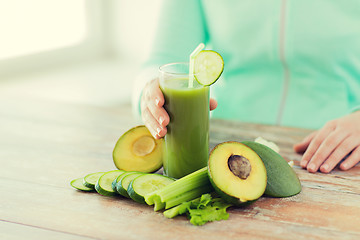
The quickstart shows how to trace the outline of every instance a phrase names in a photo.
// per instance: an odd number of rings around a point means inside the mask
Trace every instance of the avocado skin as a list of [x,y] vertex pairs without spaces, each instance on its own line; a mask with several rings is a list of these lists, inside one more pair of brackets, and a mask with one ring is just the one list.
[[250,141],[242,141],[243,144],[249,147],[257,153],[262,160],[265,166],[267,173],[267,185],[264,194],[268,196],[275,197],[289,197],[298,194],[301,190],[301,185],[300,181],[298,177],[293,169],[282,156],[277,153],[270,148],[262,144]]

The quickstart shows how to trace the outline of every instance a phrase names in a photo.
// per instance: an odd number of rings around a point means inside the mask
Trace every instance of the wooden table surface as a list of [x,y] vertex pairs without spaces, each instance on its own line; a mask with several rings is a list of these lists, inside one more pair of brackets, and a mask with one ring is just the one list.
[[209,223],[200,227],[192,226],[185,217],[181,216],[174,219],[166,219],[161,212],[154,212],[152,208],[121,197],[105,197],[95,193],[84,193],[70,187],[69,182],[88,173],[115,169],[112,160],[112,152],[114,145],[121,134],[137,124],[131,114],[130,106],[104,107],[27,96],[0,91],[0,184],[1,188],[0,209],[0,239],[168,239],[322,239],[360,239],[360,165],[347,172],[335,170],[329,174],[310,174],[298,166],[301,156],[293,152],[292,145],[303,138],[309,130],[214,120],[211,121],[211,148],[221,142],[229,140],[251,140],[259,136],[277,143],[281,149],[281,153],[288,161],[293,160],[295,164],[294,168],[301,181],[303,188],[301,193],[293,197],[280,199],[264,197],[248,207],[229,209],[229,220]]

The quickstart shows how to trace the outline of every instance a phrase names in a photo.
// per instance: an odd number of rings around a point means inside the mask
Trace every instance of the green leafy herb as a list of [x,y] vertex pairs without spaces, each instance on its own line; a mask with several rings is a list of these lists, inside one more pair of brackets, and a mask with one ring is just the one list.
[[211,194],[203,194],[202,196],[191,201],[185,202],[179,205],[164,212],[164,216],[168,218],[172,218],[178,215],[186,214],[190,220],[193,225],[203,225],[208,222],[213,221],[225,220],[229,218],[229,214],[225,210],[232,205],[228,203],[222,199],[217,197],[215,198],[212,197]]

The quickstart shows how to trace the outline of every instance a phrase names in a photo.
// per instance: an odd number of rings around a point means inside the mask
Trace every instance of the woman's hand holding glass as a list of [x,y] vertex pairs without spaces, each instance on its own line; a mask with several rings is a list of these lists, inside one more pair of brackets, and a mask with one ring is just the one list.
[[[160,88],[158,79],[153,79],[146,84],[142,92],[141,103],[141,113],[142,119],[145,125],[149,130],[153,136],[157,139],[166,135],[167,129],[166,127],[170,121],[169,115],[164,108],[165,100]],[[215,99],[210,99],[210,110],[214,110],[217,107],[217,103]]]

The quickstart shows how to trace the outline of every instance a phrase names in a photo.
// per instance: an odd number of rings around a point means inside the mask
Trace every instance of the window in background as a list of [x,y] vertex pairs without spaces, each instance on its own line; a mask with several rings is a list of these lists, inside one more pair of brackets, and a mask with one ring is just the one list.
[[0,0],[0,60],[17,57],[25,55],[37,53],[75,45],[83,41],[87,33],[86,10],[86,0],[33,0],[29,1],[25,0]]
[[148,55],[151,51],[152,43],[155,35],[160,12],[163,0],[153,0],[149,1],[139,0],[118,0],[113,2],[113,17],[114,25],[112,43],[117,54],[137,62],[141,62],[147,59]]

